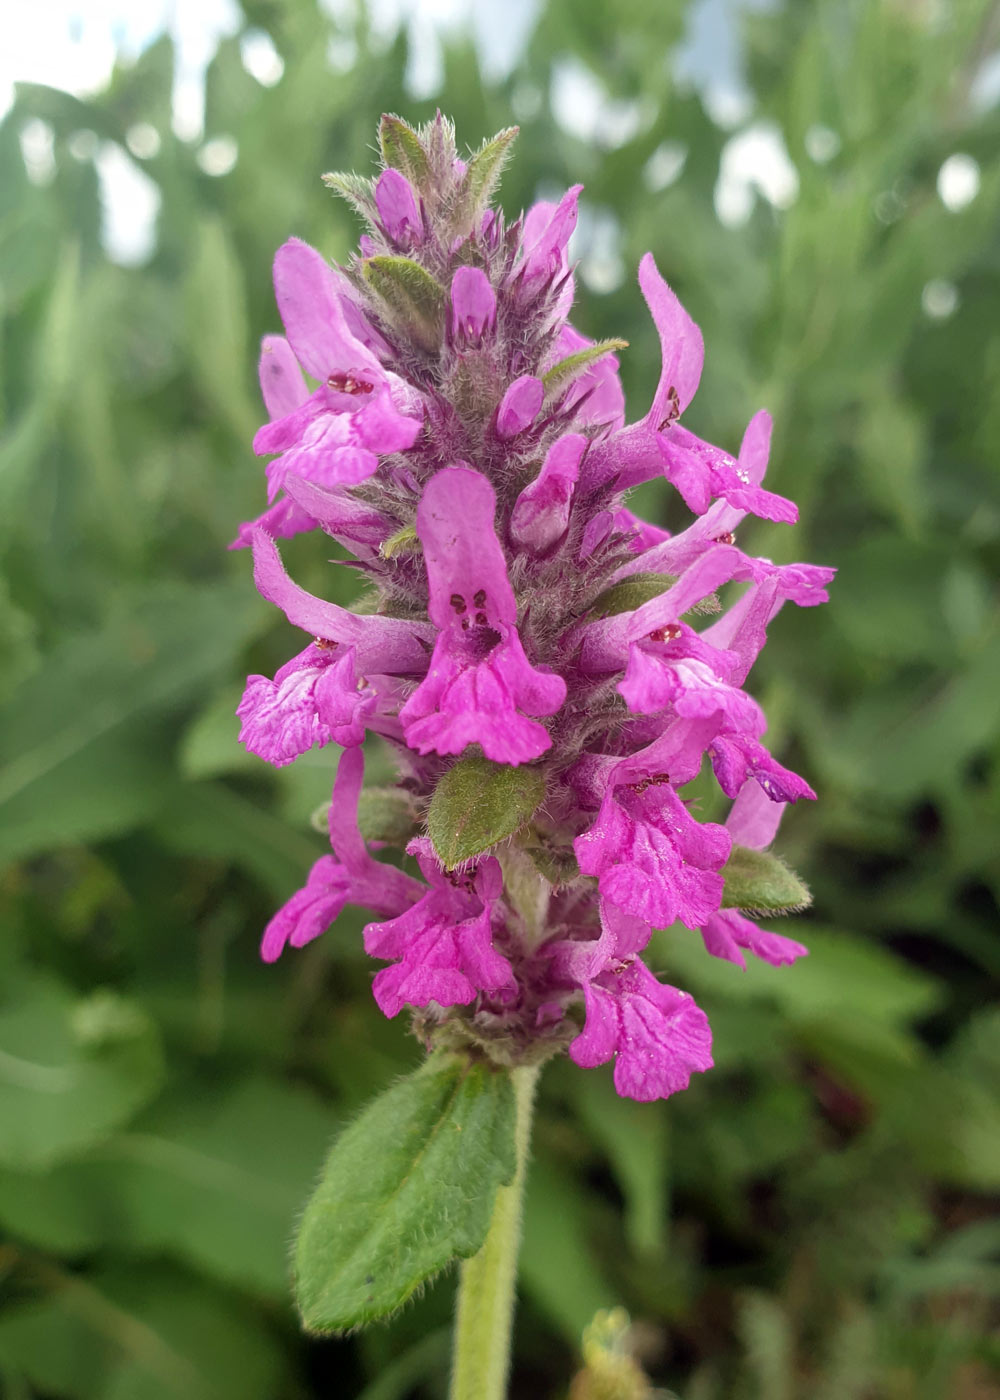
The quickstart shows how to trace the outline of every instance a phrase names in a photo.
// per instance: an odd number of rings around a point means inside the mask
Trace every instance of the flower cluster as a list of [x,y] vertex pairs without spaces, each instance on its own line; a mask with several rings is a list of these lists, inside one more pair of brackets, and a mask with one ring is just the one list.
[[[465,162],[458,157],[450,124],[440,117],[419,132],[388,116],[379,131],[385,167],[376,180],[327,176],[368,222],[357,254],[341,269],[295,238],[277,251],[273,281],[286,336],[264,339],[259,375],[270,419],[253,443],[267,463],[268,509],[233,542],[253,549],[256,586],[310,640],[273,678],[250,676],[239,710],[246,747],[277,766],[318,745],[341,748],[329,815],[331,848],[265,930],[264,959],[323,934],[348,901],[371,911],[364,948],[385,965],[374,978],[374,997],[387,1017],[409,1007],[424,1038],[472,1044],[510,1064],[565,1048],[580,1066],[614,1061],[617,1091],[642,1101],[670,1095],[712,1064],[710,1026],[690,994],[661,982],[640,958],[653,933],[678,921],[701,934],[708,953],[744,965],[744,951],[780,965],[807,951],[729,906],[725,868],[735,845],[759,853],[772,841],[785,804],[815,794],[764,748],[765,715],[742,686],[783,603],[821,604],[833,570],[748,556],[735,543],[746,515],[793,523],[795,505],[762,487],[772,426],[766,412],[753,417],[736,458],[700,439],[680,421],[697,389],[704,355],[701,335],[647,253],[638,280],[661,341],[663,366],[649,412],[627,424],[615,342],[592,343],[568,321],[575,288],[567,248],[576,221],[579,186],[508,223],[490,201],[514,132],[503,132]],[[347,547],[378,601],[357,614],[306,593],[286,575],[274,539],[318,529]],[[365,735],[378,735],[397,756],[399,806],[413,817],[409,873],[371,854],[384,844],[358,825]],[[624,505],[628,488],[660,476],[675,486],[694,520],[676,535],[637,519]],[[724,824],[700,821],[683,794],[707,758],[732,807]],[[435,841],[434,813],[458,844]]]

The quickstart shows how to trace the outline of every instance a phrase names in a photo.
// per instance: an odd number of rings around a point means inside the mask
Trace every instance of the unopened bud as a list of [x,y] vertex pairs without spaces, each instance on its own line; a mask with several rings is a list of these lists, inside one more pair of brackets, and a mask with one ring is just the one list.
[[470,345],[478,345],[486,331],[495,325],[496,297],[493,289],[484,272],[477,268],[462,266],[456,272],[451,283],[451,326],[453,338]]
[[529,375],[524,375],[514,381],[505,393],[498,410],[496,429],[498,437],[504,440],[515,437],[531,425],[541,408],[544,398],[544,385],[540,379]]
[[396,169],[388,169],[381,174],[375,185],[375,200],[380,218],[390,238],[399,245],[408,247],[418,240],[422,226],[422,222],[418,203],[412,187],[407,179]]

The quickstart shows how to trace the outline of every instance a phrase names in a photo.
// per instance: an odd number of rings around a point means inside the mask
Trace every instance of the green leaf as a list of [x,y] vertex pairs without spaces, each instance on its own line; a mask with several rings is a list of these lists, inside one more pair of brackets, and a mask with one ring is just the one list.
[[398,554],[417,552],[421,547],[417,536],[415,524],[408,524],[403,526],[393,534],[381,542],[379,551],[383,558],[388,559]]
[[436,853],[446,869],[452,869],[520,830],[530,819],[545,796],[544,774],[537,768],[499,764],[481,756],[472,756],[461,760],[445,773],[435,789],[428,814],[428,832]]
[[524,1289],[557,1326],[568,1344],[576,1347],[583,1330],[597,1312],[614,1304],[620,1289],[606,1278],[600,1258],[592,1244],[586,1197],[577,1178],[561,1168],[551,1156],[539,1153],[529,1172],[526,1190],[524,1236],[521,1254],[521,1271]]
[[216,777],[222,774],[238,771],[260,772],[260,760],[238,741],[240,722],[236,715],[236,708],[242,698],[243,686],[238,683],[226,688],[213,698],[186,729],[178,748],[178,764],[182,777],[195,780]]
[[201,223],[185,286],[186,317],[188,341],[197,387],[210,406],[226,421],[232,433],[241,443],[250,440],[260,417],[255,402],[250,396],[251,380],[247,367],[250,359],[244,274],[237,253],[222,222],[209,217]]
[[324,184],[343,199],[370,224],[375,224],[378,218],[377,208],[374,199],[372,181],[351,173],[337,172],[327,172],[321,177]]
[[401,171],[419,190],[429,174],[429,168],[427,154],[415,130],[401,118],[392,114],[383,114],[379,126],[379,140],[382,158],[386,166]]
[[596,342],[593,346],[585,347],[557,362],[542,377],[547,397],[560,391],[594,364],[609,354],[628,347],[628,341],[616,337]]
[[133,1266],[114,1265],[86,1275],[69,1273],[41,1263],[38,1273],[51,1290],[47,1297],[21,1302],[7,1309],[0,1323],[0,1362],[28,1378],[38,1393],[78,1400],[232,1400],[268,1400],[280,1392],[283,1356],[271,1331],[253,1307],[210,1288],[184,1272],[145,1260]]
[[150,728],[150,714],[180,705],[190,693],[199,693],[230,666],[237,650],[262,619],[257,604],[242,585],[162,588],[151,594],[133,594],[128,615],[118,618],[99,633],[77,637],[58,646],[8,703],[0,739],[0,861],[13,859],[72,840],[84,840],[123,828],[156,810],[169,784],[168,750],[161,736]]
[[191,1082],[154,1106],[125,1131],[92,1149],[87,1157],[58,1169],[76,1182],[82,1199],[103,1204],[101,1217],[112,1242],[127,1249],[168,1255],[218,1280],[276,1298],[286,1297],[289,1225],[315,1178],[316,1163],[330,1137],[330,1111],[311,1091],[252,1072],[239,1084],[220,1093],[203,1080]]
[[722,907],[773,915],[799,911],[809,906],[812,898],[807,886],[773,853],[754,850],[737,845],[733,847],[730,857],[722,872],[725,879]]
[[491,201],[519,130],[516,126],[502,130],[483,144],[481,148],[470,158],[459,196],[459,219],[464,226],[470,226],[479,214]]
[[296,1295],[306,1329],[322,1333],[345,1329],[389,1315],[453,1260],[471,1257],[481,1246],[488,1229],[497,1189],[513,1179],[515,1098],[509,1076],[482,1063],[472,1064],[452,1056],[438,1056],[379,1096],[338,1138],[324,1167],[321,1183],[305,1209],[296,1246]]
[[373,787],[363,789],[359,800],[358,823],[361,834],[366,841],[382,841],[398,847],[404,847],[416,831],[416,815],[410,795],[395,787]]
[[625,1200],[624,1224],[629,1246],[637,1257],[664,1254],[669,1226],[668,1198],[669,1166],[668,1117],[664,1114],[645,1112],[645,1106],[621,1097],[614,1089],[609,1074],[573,1076],[574,1103],[591,1137],[607,1155]]
[[612,585],[600,594],[591,607],[591,612],[598,618],[609,617],[632,611],[666,592],[676,581],[676,577],[654,573],[645,572],[633,574]]
[[97,1141],[127,1119],[159,1090],[163,1072],[162,1052],[156,1028],[136,1004],[103,989],[80,1001],[56,981],[41,976],[13,983],[8,1000],[0,1009],[0,1163],[16,1168],[45,1167]]
[[155,821],[154,832],[167,849],[203,859],[207,858],[234,862],[264,882],[273,893],[282,898],[301,881],[302,871],[315,860],[321,848],[304,831],[297,830],[258,802],[222,783],[205,782],[175,785],[161,802]]
[[427,271],[414,260],[400,256],[379,255],[366,259],[361,270],[368,285],[384,304],[390,319],[426,349],[434,349],[439,345],[444,305],[444,294],[442,288]]

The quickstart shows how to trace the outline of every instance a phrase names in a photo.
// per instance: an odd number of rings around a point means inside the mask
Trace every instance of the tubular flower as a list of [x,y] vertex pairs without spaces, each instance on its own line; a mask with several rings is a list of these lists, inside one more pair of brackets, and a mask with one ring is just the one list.
[[[624,341],[593,343],[568,321],[575,292],[569,251],[580,187],[509,222],[490,202],[512,131],[461,161],[450,124],[442,118],[383,144],[385,167],[373,182],[326,176],[368,220],[358,254],[340,268],[294,237],[277,252],[273,281],[286,335],[264,338],[259,372],[268,418],[253,444],[265,456],[268,506],[233,542],[253,549],[255,585],[306,638],[274,676],[250,675],[238,712],[246,747],[276,766],[319,748],[341,751],[329,813],[331,848],[267,927],[262,952],[268,962],[324,933],[348,902],[371,911],[363,946],[378,963],[373,997],[388,1017],[408,1007],[425,1042],[472,1045],[501,1064],[527,1063],[564,1049],[582,1067],[613,1061],[617,1091],[641,1101],[669,1096],[712,1065],[710,1025],[688,992],[660,980],[648,966],[650,939],[676,923],[699,933],[709,954],[744,967],[746,952],[779,966],[806,953],[801,943],[761,929],[752,916],[802,904],[806,892],[768,850],[785,805],[816,794],[765,748],[766,715],[744,686],[781,606],[822,603],[833,570],[750,556],[734,538],[748,517],[794,523],[795,505],[764,487],[772,420],[758,412],[735,456],[698,438],[680,422],[698,387],[704,355],[701,333],[646,253],[638,280],[661,341],[662,367],[649,411],[629,424],[617,368]],[[274,540],[303,532],[330,535],[352,554],[369,587],[365,608],[355,612],[306,592],[286,574]],[[625,505],[628,488],[657,476],[673,485],[692,518],[676,535],[639,519]],[[397,790],[375,789],[359,817],[366,737],[389,748],[399,771]],[[719,821],[704,820],[686,788],[704,770],[718,783]],[[389,843],[415,860],[421,879],[371,852]],[[654,946],[669,966],[669,939]]]

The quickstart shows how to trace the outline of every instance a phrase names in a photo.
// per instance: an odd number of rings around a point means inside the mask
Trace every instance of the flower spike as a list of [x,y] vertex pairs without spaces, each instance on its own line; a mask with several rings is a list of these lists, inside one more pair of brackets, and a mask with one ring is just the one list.
[[[670,939],[700,937],[708,955],[743,968],[747,954],[782,967],[805,955],[803,944],[759,926],[754,916],[800,907],[807,891],[770,850],[784,807],[816,793],[765,747],[766,714],[750,690],[753,667],[785,603],[808,608],[826,600],[833,570],[749,554],[743,532],[753,517],[793,524],[795,504],[764,486],[773,424],[763,409],[750,420],[737,455],[697,437],[683,421],[700,384],[704,337],[648,252],[639,261],[638,285],[659,336],[660,363],[649,407],[629,423],[618,367],[625,340],[591,340],[569,320],[575,289],[569,252],[581,186],[508,220],[490,201],[514,132],[503,132],[464,161],[441,113],[422,128],[383,118],[377,178],[327,177],[367,221],[356,255],[340,268],[294,237],[277,250],[273,285],[285,333],[263,341],[259,378],[268,416],[253,442],[266,464],[267,508],[233,543],[252,547],[256,588],[306,637],[273,676],[250,675],[238,712],[245,746],[275,766],[340,751],[329,821],[331,848],[267,927],[261,953],[268,961],[321,935],[348,902],[370,911],[363,946],[375,960],[374,1001],[389,1018],[409,1009],[420,1040],[513,1067],[562,1051],[584,1068],[613,1061],[617,1092],[640,1101],[669,1097],[712,1066],[711,1027],[689,993],[653,975],[649,944],[669,963]],[[320,561],[332,536],[364,591],[353,609],[308,593],[286,574],[275,540],[308,532]],[[676,534],[638,518],[626,503],[629,488],[655,478],[667,483],[689,515]],[[365,749],[384,747],[399,772],[396,789],[377,789],[359,810]],[[724,821],[705,821],[688,785],[701,775],[730,806]],[[417,859],[420,881],[372,854],[385,843]]]

